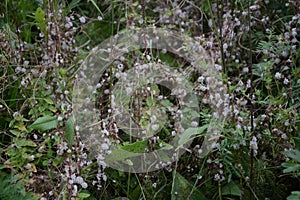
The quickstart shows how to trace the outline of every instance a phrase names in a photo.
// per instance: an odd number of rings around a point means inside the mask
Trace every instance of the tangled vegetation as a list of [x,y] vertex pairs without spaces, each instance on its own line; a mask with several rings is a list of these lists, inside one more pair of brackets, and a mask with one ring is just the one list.
[[[131,199],[282,199],[295,200],[300,199],[300,95],[300,3],[296,0],[237,0],[233,1],[211,0],[118,1],[114,0],[1,0],[0,5],[0,188],[0,199],[120,199],[124,197]],[[95,105],[100,111],[99,120],[101,124],[98,137],[104,138],[105,143],[100,145],[103,150],[94,155],[82,140],[81,130],[73,116],[73,87],[79,72],[91,50],[105,40],[125,30],[143,29],[149,27],[171,30],[194,39],[193,47],[203,47],[214,62],[214,70],[222,76],[220,83],[190,67],[188,61],[168,51],[147,49],[135,50],[117,58],[104,73],[97,85]],[[150,84],[140,88],[128,101],[132,103],[132,119],[148,130],[156,130],[163,125],[161,131],[146,139],[141,137],[134,139],[125,134],[114,120],[114,98],[127,99],[126,95],[118,96],[114,89],[123,86],[128,95],[131,91],[130,84],[117,85],[118,80],[126,80],[126,72],[135,66],[150,63],[158,63],[170,66],[185,76],[195,87],[193,91],[200,99],[198,109],[180,110],[178,100],[169,89],[160,85]],[[141,173],[122,172],[106,165],[105,158],[111,153],[106,149],[113,147],[134,152],[142,152],[162,148],[170,148],[167,144],[181,127],[175,123],[179,113],[196,120],[190,124],[192,128],[185,132],[188,141],[193,135],[193,142],[183,155],[174,162],[160,163],[159,170]],[[224,119],[221,133],[214,138],[211,151],[203,156],[201,146],[210,120],[220,117]],[[166,124],[154,124],[162,118],[149,108],[154,105],[176,108],[176,112],[161,111],[168,116]],[[211,97],[212,86],[222,91],[223,95]],[[214,107],[220,108],[218,113],[213,111]]]

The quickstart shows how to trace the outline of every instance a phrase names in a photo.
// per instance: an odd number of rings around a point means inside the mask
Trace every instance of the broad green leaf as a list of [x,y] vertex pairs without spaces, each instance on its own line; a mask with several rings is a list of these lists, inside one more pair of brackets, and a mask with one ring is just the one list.
[[36,120],[30,127],[31,128],[35,130],[46,131],[57,127],[58,122],[56,117],[55,116],[51,116],[47,115],[48,116],[41,117]]
[[231,182],[229,183],[222,188],[222,194],[225,195],[240,196],[242,195],[241,191],[237,184],[233,183],[235,182]]
[[74,139],[75,130],[74,132],[75,127],[74,124],[74,119],[72,116],[71,118],[67,120],[65,129],[65,133],[64,137],[65,139],[68,143],[69,147],[70,147],[73,145]]
[[181,146],[189,141],[191,137],[202,133],[207,129],[209,125],[204,125],[204,126],[197,128],[189,128],[186,130],[184,132],[180,137],[179,141],[178,142],[178,146]]
[[176,173],[172,175],[175,176],[173,185],[172,189],[171,198],[173,200],[180,200],[184,199],[195,200],[206,200],[205,196],[198,190],[194,188],[194,189],[192,192],[193,185],[190,183],[182,176],[178,173]]

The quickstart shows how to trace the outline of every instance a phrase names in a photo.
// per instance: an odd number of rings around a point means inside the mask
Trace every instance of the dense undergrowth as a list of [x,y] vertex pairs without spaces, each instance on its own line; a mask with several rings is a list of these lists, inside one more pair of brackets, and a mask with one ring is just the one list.
[[[116,199],[120,197],[133,199],[300,199],[300,131],[299,127],[300,87],[300,3],[296,0],[283,1],[267,0],[248,1],[244,0],[230,1],[207,0],[179,1],[155,1],[143,0],[139,1],[55,0],[1,0],[0,5],[0,145],[0,199]],[[195,85],[195,92],[200,98],[199,111],[188,110],[188,115],[198,118],[200,123],[193,123],[194,128],[203,127],[213,118],[221,116],[225,118],[222,131],[213,145],[213,150],[204,156],[199,156],[204,135],[194,135],[194,139],[189,149],[175,162],[166,164],[162,169],[153,172],[137,173],[122,172],[106,166],[102,158],[107,156],[107,152],[93,157],[83,142],[80,133],[72,115],[72,98],[73,86],[81,66],[91,49],[108,38],[124,30],[131,30],[148,27],[169,29],[194,38],[196,47],[201,45],[207,50],[214,61],[215,70],[222,74],[222,84],[226,93],[222,102],[216,102],[213,106],[221,106],[221,113],[214,113],[209,105],[210,97],[209,78],[197,72],[187,72],[189,62],[169,52],[145,49],[133,51],[116,60],[99,81],[97,106],[102,110],[99,120],[102,124],[99,135],[103,134],[124,149],[155,148],[161,144],[159,138],[165,142],[171,140],[175,124],[171,119],[164,129],[145,143],[130,138],[115,126],[118,126],[109,115],[113,106],[108,99],[119,77],[134,65],[159,62],[186,72],[185,76]],[[154,115],[148,113],[141,117],[140,111],[158,102],[147,98],[155,91],[166,97],[165,103],[175,106],[179,106],[167,89],[160,86],[151,85],[145,95],[137,92],[135,98],[144,100],[146,104],[135,104],[133,114],[135,119],[147,128],[149,121],[157,121]]]

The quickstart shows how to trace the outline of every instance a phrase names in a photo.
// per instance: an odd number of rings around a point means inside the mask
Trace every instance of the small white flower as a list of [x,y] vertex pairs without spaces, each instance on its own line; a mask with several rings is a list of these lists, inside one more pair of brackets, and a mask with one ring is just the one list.
[[146,55],[146,58],[149,62],[151,60],[151,56],[150,55]]
[[197,127],[198,126],[198,122],[194,121],[192,121],[191,124],[192,127]]
[[103,143],[101,146],[103,150],[105,150],[109,149],[109,147],[107,143]]
[[281,136],[282,139],[286,139],[287,137],[287,136],[284,132]]
[[77,176],[79,177],[76,177],[76,181],[78,184],[82,184],[84,182],[82,177],[81,176]]
[[201,83],[203,83],[203,82],[205,78],[202,76],[200,76],[197,81]]
[[256,156],[257,154],[258,146],[257,142],[257,138],[254,136],[253,136],[251,141],[250,142],[250,149],[253,150],[254,155]]
[[102,16],[99,15],[97,18],[100,22],[101,21],[103,20]]
[[150,119],[151,123],[154,123],[157,119],[155,115],[151,116]]
[[153,183],[152,186],[154,188],[156,188],[157,184],[158,183]]
[[81,185],[83,189],[84,187],[84,189],[88,187],[88,184],[85,182],[84,181]]
[[276,72],[275,77],[277,79],[281,79],[281,73],[280,72]]
[[284,124],[285,126],[289,126],[290,124],[288,120],[286,120]]
[[85,23],[86,21],[85,17],[83,16],[79,18],[79,19],[81,23]]
[[284,82],[283,82],[286,86],[289,82],[289,80],[287,78],[284,78]]
[[29,170],[31,168],[31,164],[29,163],[27,163],[25,167],[25,168]]
[[204,92],[205,91],[207,90],[207,87],[206,87],[202,85],[201,87],[200,85],[200,90]]
[[153,124],[151,127],[151,128],[153,131],[157,131],[159,129],[159,125],[157,124]]
[[64,120],[62,119],[64,118],[60,116],[59,115],[57,120],[60,121]]
[[107,181],[107,177],[104,173],[102,176],[103,181],[107,182],[105,181]]
[[127,95],[130,95],[132,91],[132,88],[131,87],[127,87],[126,90]]
[[219,174],[215,174],[214,179],[216,180],[220,180],[220,175]]

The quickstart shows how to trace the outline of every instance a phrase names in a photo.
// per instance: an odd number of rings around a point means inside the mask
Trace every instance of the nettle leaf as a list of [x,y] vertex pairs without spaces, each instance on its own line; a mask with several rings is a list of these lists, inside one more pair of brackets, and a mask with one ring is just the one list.
[[57,117],[53,116],[46,115],[48,116],[41,117],[36,120],[30,127],[31,128],[34,130],[38,130],[43,132],[57,127],[58,123]]
[[198,190],[194,188],[192,184],[188,182],[185,178],[178,173],[176,173],[172,175],[175,176],[173,180],[174,180],[172,189],[171,198],[173,200],[189,199],[190,200],[206,200],[205,196]]
[[65,133],[64,137],[67,142],[68,142],[70,148],[72,146],[74,141],[74,137],[75,131],[74,132],[75,127],[74,123],[74,119],[72,116],[71,118],[67,120],[65,129]]
[[231,182],[229,183],[222,188],[222,194],[225,195],[240,196],[242,195],[242,193],[240,189],[237,184],[233,183],[235,182]]
[[180,138],[178,142],[178,145],[179,147],[183,145],[189,141],[191,137],[196,135],[201,134],[207,129],[209,125],[208,124],[201,127],[197,128],[190,128],[186,129],[182,135],[181,134]]

